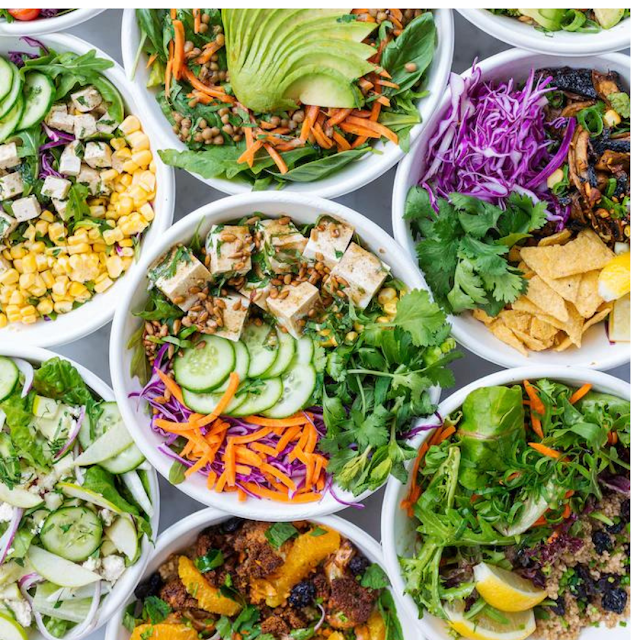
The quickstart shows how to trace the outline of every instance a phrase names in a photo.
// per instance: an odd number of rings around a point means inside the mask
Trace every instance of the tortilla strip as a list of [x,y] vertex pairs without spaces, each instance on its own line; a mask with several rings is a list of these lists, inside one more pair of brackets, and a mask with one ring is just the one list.
[[572,344],[572,342],[570,338],[565,333],[563,338],[558,342],[554,348],[555,351],[560,352],[561,352],[569,348]]
[[535,351],[542,351],[547,349],[548,345],[529,334],[523,332],[516,329],[512,329],[512,330],[516,337],[524,343],[530,350]]
[[608,303],[608,305],[599,311],[588,320],[584,324],[582,330],[583,334],[592,326],[600,322],[606,318],[613,309],[613,303]]
[[520,352],[523,356],[527,357],[528,353],[527,350],[522,343],[506,325],[500,320],[499,320],[489,325],[489,330],[500,340]]
[[515,310],[502,310],[498,316],[507,327],[513,331],[517,330],[524,333],[529,334],[532,317],[531,314]]
[[493,317],[488,315],[484,310],[480,309],[473,309],[473,317],[478,320],[482,321],[485,325],[489,325],[496,321],[497,317]]
[[564,299],[538,276],[536,275],[529,280],[527,292],[527,298],[547,314],[552,315],[562,322],[567,322],[569,319],[567,308],[567,304]]
[[536,316],[533,316],[531,322],[531,326],[530,330],[533,337],[547,344],[547,347],[552,345],[559,331],[552,325]]
[[603,299],[598,292],[598,281],[600,272],[596,270],[583,274],[581,279],[577,297],[574,303],[579,313],[586,319],[591,318],[596,312],[602,303]]

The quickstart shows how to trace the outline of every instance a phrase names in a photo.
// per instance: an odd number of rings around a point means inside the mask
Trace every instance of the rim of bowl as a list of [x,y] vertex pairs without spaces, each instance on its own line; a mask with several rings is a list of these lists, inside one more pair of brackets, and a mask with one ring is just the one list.
[[[281,192],[257,192],[228,197],[208,204],[192,212],[173,225],[163,237],[140,262],[122,297],[113,321],[110,343],[110,369],[116,397],[122,414],[137,445],[160,474],[167,478],[172,461],[157,449],[158,436],[150,432],[147,416],[135,411],[134,402],[127,396],[133,387],[140,388],[139,381],[133,381],[128,371],[127,344],[131,330],[131,307],[133,299],[145,282],[149,265],[183,237],[190,237],[206,216],[208,224],[222,223],[239,215],[226,215],[227,211],[244,207],[246,212],[265,211],[273,213],[286,213],[296,220],[296,207],[305,207],[314,211],[314,218],[324,213],[350,222],[361,235],[365,235],[368,247],[378,255],[391,256],[401,265],[397,275],[411,288],[428,289],[417,266],[409,259],[392,237],[376,224],[354,210],[333,201],[301,194]],[[293,504],[277,503],[278,513],[273,515],[273,501],[250,498],[241,503],[234,494],[221,494],[206,489],[205,480],[199,477],[177,484],[178,489],[206,506],[223,509],[227,513],[246,518],[284,521],[311,518],[340,511],[356,502],[360,502],[374,492],[368,491],[356,497],[335,486],[334,491],[344,504],[334,498],[327,492],[321,501],[307,504]],[[436,405],[440,396],[440,388],[432,388],[431,393],[432,400]]]
[[570,56],[579,56],[598,55],[615,52],[630,47],[631,33],[631,26],[629,17],[608,30],[603,29],[599,32],[594,34],[585,34],[562,31],[555,32],[550,36],[528,24],[520,23],[517,19],[493,14],[487,9],[467,9],[456,9],[461,15],[475,26],[486,33],[510,45],[534,52],[545,54],[552,52],[557,55]]
[[[153,535],[152,540],[145,538],[143,542],[141,554],[136,564],[128,567],[123,575],[116,583],[114,588],[105,598],[100,608],[96,623],[90,629],[74,640],[82,640],[103,626],[123,604],[130,596],[145,570],[154,548],[159,526],[160,504],[160,492],[157,473],[152,466],[149,470],[150,496],[154,511],[151,521]],[[0,348],[0,355],[10,357],[22,358],[30,362],[39,364],[51,358],[58,357],[71,363],[78,371],[83,379],[98,396],[107,401],[115,401],[115,395],[112,389],[103,380],[90,370],[77,362],[65,356],[40,347],[27,345],[17,346],[2,344]],[[33,640],[40,640],[44,637],[36,630],[32,630]]]
[[[443,419],[459,408],[471,391],[483,387],[518,383],[526,379],[533,380],[544,378],[575,384],[591,383],[597,391],[601,389],[627,400],[631,400],[631,385],[609,374],[589,368],[566,366],[534,365],[503,370],[478,379],[458,390],[440,403],[439,414]],[[449,640],[450,636],[440,629],[441,620],[425,612],[420,619],[417,605],[411,596],[405,593],[405,583],[400,566],[396,530],[400,523],[408,520],[399,511],[399,504],[406,487],[395,478],[390,478],[385,491],[381,515],[381,534],[384,560],[396,599],[400,601],[405,613],[418,627],[422,633],[433,640]],[[432,433],[426,431],[417,440],[417,446],[421,445]],[[434,415],[429,424],[436,424],[441,421]],[[407,467],[410,474],[416,461],[412,460]]]
[[33,36],[49,34],[69,29],[87,21],[105,11],[105,9],[93,9],[79,8],[72,12],[51,18],[28,21],[0,22],[0,36]]
[[[469,329],[471,320],[464,314],[459,316],[449,315],[453,336],[459,344],[483,359],[503,367],[517,367],[532,364],[547,366],[564,366],[570,356],[572,365],[600,370],[608,370],[630,362],[631,343],[574,348],[558,353],[552,351],[530,352],[527,358],[497,339],[485,328],[480,337],[474,335],[474,331]],[[392,221],[394,237],[415,262],[415,245],[409,226],[403,217],[407,191],[416,183],[411,179],[412,169],[417,165],[422,166],[424,150],[430,127],[437,125],[450,103],[451,97],[450,89],[447,89],[434,113],[427,129],[398,166],[394,182],[392,198]],[[475,64],[484,72],[492,76],[500,67],[518,66],[527,71],[535,64],[532,59],[545,58],[549,65],[562,64],[570,66],[593,65],[595,61],[619,71],[624,70],[627,76],[624,80],[629,81],[630,71],[630,57],[624,54],[616,53],[563,60],[561,56],[546,56],[533,52],[515,48],[500,52]],[[600,323],[601,338],[606,340],[604,325]],[[473,69],[469,68],[460,75],[467,78]]]
[[[375,148],[383,154],[368,154],[361,159],[352,163],[340,171],[323,179],[307,183],[288,183],[284,190],[290,193],[310,194],[328,198],[336,198],[360,189],[382,175],[398,163],[405,154],[399,146],[389,143]],[[132,89],[142,110],[146,112],[147,118],[152,124],[158,147],[165,149],[185,150],[186,146],[178,140],[154,99],[154,94],[146,88],[146,70],[139,64],[138,53],[140,33],[134,9],[125,9],[122,22],[122,55],[127,76],[131,81]],[[438,32],[438,42],[428,77],[429,94],[417,102],[422,121],[413,127],[410,134],[410,142],[412,146],[429,122],[447,86],[454,54],[454,28],[453,11],[449,9],[436,9],[435,19]],[[196,179],[224,193],[232,195],[252,192],[251,183],[219,178],[204,178],[197,173],[188,172]]]
[[[153,123],[137,106],[137,102],[123,69],[111,56],[87,42],[73,35],[64,33],[55,33],[41,37],[43,43],[57,50],[70,51],[81,54],[94,50],[96,55],[113,62],[113,66],[102,73],[114,84],[123,97],[126,112],[134,114],[140,119],[144,130],[150,138],[152,151],[156,165],[156,197],[153,203],[155,217],[145,233],[141,251],[141,257],[148,253],[172,222],[175,202],[175,181],[173,169],[162,162],[157,153],[158,145],[154,143],[152,133]],[[99,329],[111,320],[127,280],[136,266],[134,261],[127,273],[123,274],[106,292],[95,295],[87,302],[68,313],[59,315],[55,321],[49,322],[40,320],[32,325],[10,325],[0,330],[0,343],[16,339],[23,340],[29,344],[44,347],[58,346],[82,338]],[[0,48],[3,53],[14,46],[11,38],[0,38]]]
[[[233,516],[220,510],[212,508],[206,508],[192,514],[177,522],[167,529],[159,536],[153,553],[147,564],[147,570],[141,579],[145,577],[149,569],[160,565],[168,555],[184,547],[188,540],[197,536],[203,528],[223,522]],[[333,515],[326,515],[304,518],[304,519],[336,530],[344,537],[355,544],[357,548],[365,553],[369,559],[377,563],[386,571],[381,545],[368,533],[354,524],[340,517]],[[125,600],[120,606],[105,629],[105,640],[120,640],[123,628],[121,620],[123,610],[127,603]],[[405,632],[415,630],[414,625],[401,607],[397,607],[400,620],[407,639],[418,637]],[[388,589],[397,605],[400,600],[389,585]],[[274,522],[270,518],[261,521]],[[126,601],[130,600],[130,594]]]

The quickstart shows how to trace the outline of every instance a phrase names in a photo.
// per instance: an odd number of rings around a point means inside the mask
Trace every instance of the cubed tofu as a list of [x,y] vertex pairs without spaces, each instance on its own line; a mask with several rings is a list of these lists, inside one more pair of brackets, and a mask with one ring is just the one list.
[[98,90],[94,86],[90,85],[82,89],[71,94],[71,98],[74,108],[83,113],[86,113],[98,107],[102,102],[102,96]]
[[80,173],[82,161],[81,160],[84,150],[82,144],[76,140],[66,145],[61,155],[59,163],[59,172],[64,175],[76,176]]
[[324,217],[319,220],[317,225],[311,231],[303,255],[308,260],[321,262],[330,268],[333,268],[344,254],[350,242],[354,232],[354,228],[350,225],[332,219],[328,217]]
[[86,144],[84,156],[84,161],[91,167],[95,169],[100,168],[106,168],[111,167],[111,159],[112,153],[108,144],[104,142],[97,142],[91,141]]
[[274,287],[271,282],[269,277],[252,272],[250,272],[245,280],[244,284],[240,287],[238,287],[238,291],[252,303],[264,310],[268,312],[267,301],[270,292]]
[[47,176],[44,181],[41,191],[42,195],[49,198],[54,199],[62,200],[66,198],[71,187],[71,182],[66,179],[53,176]]
[[101,133],[108,134],[112,133],[116,128],[118,124],[109,114],[110,113],[106,113],[100,117],[96,124],[97,131]]
[[35,218],[39,216],[41,212],[41,208],[40,204],[35,196],[32,195],[27,197],[18,199],[13,202],[12,207],[13,214],[18,222],[21,222]]
[[96,118],[92,115],[87,113],[78,116],[74,116],[74,134],[77,139],[84,139],[96,134],[97,130]]
[[189,292],[194,287],[202,288],[206,282],[211,281],[211,275],[208,270],[193,254],[189,249],[183,246],[178,246],[163,257],[149,272],[149,278],[154,284],[171,302],[179,307],[184,311],[188,311],[197,299],[197,295]]
[[351,243],[338,263],[332,270],[326,286],[335,290],[343,290],[355,306],[362,309],[366,308],[389,274],[389,269],[378,257],[354,243]]
[[265,257],[267,266],[272,273],[281,274],[293,271],[297,271],[300,260],[307,244],[307,240],[290,221],[284,218],[259,221],[257,228],[262,236],[261,249]]
[[69,216],[67,211],[68,205],[68,200],[64,200],[52,199],[53,205],[57,213],[62,220],[67,220]]
[[239,340],[248,316],[249,308],[249,300],[240,294],[231,294],[229,295],[215,299],[220,300],[225,305],[222,311],[223,327],[216,329],[216,335],[235,342]]
[[0,255],[0,276],[6,272],[7,271],[13,268],[12,264],[6,259]]
[[15,172],[6,175],[0,179],[0,200],[10,199],[22,194],[24,190],[24,184],[22,178],[19,173]]
[[207,236],[206,247],[209,258],[209,268],[212,274],[245,275],[251,268],[251,253],[253,249],[253,238],[247,226],[219,225],[212,228]]
[[306,318],[311,310],[320,304],[319,290],[308,282],[302,282],[298,286],[288,285],[283,286],[280,292],[288,292],[286,297],[269,297],[266,302],[269,312],[274,315],[280,325],[295,338],[301,338]]
[[54,104],[47,115],[45,119],[46,124],[53,129],[59,130],[68,133],[74,133],[75,119],[73,115],[68,113],[67,104]]
[[15,142],[0,145],[0,169],[7,169],[20,165],[20,159],[18,156],[17,146]]
[[98,171],[83,163],[82,163],[80,171],[76,179],[77,182],[87,185],[91,194],[96,195],[100,192],[101,179]]
[[16,228],[18,224],[17,220],[13,217],[0,209],[0,240],[3,240],[8,237],[11,232]]

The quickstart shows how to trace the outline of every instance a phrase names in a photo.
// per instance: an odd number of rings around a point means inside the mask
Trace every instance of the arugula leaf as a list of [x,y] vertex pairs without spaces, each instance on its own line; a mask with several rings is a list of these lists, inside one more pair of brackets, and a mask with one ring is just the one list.
[[281,523],[274,523],[266,530],[265,535],[269,543],[273,548],[278,549],[288,540],[298,536],[298,530],[290,523],[283,522]]

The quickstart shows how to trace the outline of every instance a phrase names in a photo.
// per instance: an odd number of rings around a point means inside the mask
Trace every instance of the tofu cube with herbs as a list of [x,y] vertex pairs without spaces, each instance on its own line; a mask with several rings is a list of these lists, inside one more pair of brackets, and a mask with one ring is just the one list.
[[270,278],[262,274],[252,271],[247,276],[241,287],[238,287],[238,292],[247,298],[249,302],[254,304],[265,311],[268,311],[267,302],[270,292],[274,287],[271,283]]
[[309,260],[321,262],[330,268],[334,267],[346,251],[349,244],[354,233],[354,228],[350,225],[332,219],[328,217],[324,217],[319,220],[317,224],[310,232],[310,236],[304,251],[303,256]]
[[190,292],[195,287],[202,290],[207,282],[211,281],[211,276],[208,270],[193,254],[187,247],[178,246],[166,255],[150,270],[149,277],[155,286],[159,290],[174,304],[186,312],[197,300],[197,294]]
[[261,234],[261,250],[265,260],[265,266],[271,273],[282,274],[297,270],[302,255],[308,241],[287,218],[274,219],[263,220],[258,223],[257,228]]
[[59,164],[59,172],[64,175],[74,176],[78,176],[80,172],[82,163],[81,158],[84,151],[82,144],[76,140],[66,145],[60,157]]
[[84,160],[92,169],[102,169],[111,167],[111,161],[112,153],[108,144],[104,142],[97,142],[91,141],[86,144],[84,155]]
[[351,243],[338,263],[332,270],[325,286],[330,291],[343,291],[357,308],[365,309],[386,279],[389,273],[389,268],[376,256],[355,243]]
[[18,222],[15,218],[0,209],[0,240],[5,240],[17,226]]
[[89,190],[92,195],[96,195],[100,192],[101,180],[100,174],[98,171],[83,163],[81,166],[81,170],[76,179],[76,183],[81,183],[87,185]]
[[71,100],[73,105],[76,110],[85,113],[92,111],[102,104],[102,96],[98,90],[94,86],[90,85],[82,89],[71,94]]
[[16,142],[9,143],[0,145],[0,169],[6,169],[14,167],[20,164]]
[[106,113],[100,117],[96,124],[97,132],[105,134],[111,134],[116,128],[118,124],[110,115],[109,113]]
[[67,220],[69,216],[68,213],[68,200],[52,199],[52,203],[59,217],[63,220]]
[[74,134],[77,139],[84,139],[92,136],[97,133],[97,123],[95,117],[88,113],[77,116],[74,116]]
[[15,172],[6,175],[0,178],[0,200],[10,199],[22,194],[24,190],[24,184],[22,178],[19,173]]
[[67,196],[71,187],[71,182],[66,179],[53,176],[47,176],[44,181],[41,191],[43,196],[53,199],[64,200]]
[[12,208],[13,214],[18,222],[22,222],[28,220],[38,217],[41,213],[41,208],[40,204],[35,196],[32,195],[27,197],[19,199],[13,202]]
[[253,248],[253,239],[247,226],[219,225],[212,228],[206,238],[206,248],[209,259],[209,269],[213,275],[245,275],[251,268],[251,252]]
[[[286,285],[282,288],[279,296],[273,298],[269,297],[266,302],[269,311],[284,329],[295,338],[300,338],[303,333],[305,321],[310,311],[320,304],[319,290],[310,283],[305,281],[296,286]],[[285,297],[280,296],[286,291]]]
[[53,129],[54,129],[68,133],[74,133],[75,117],[71,114],[68,113],[68,109],[66,104],[54,104],[47,115],[45,119],[46,124]]
[[247,298],[239,294],[231,294],[223,297],[216,298],[216,302],[221,301],[224,305],[222,311],[223,327],[216,329],[215,335],[236,342],[240,339],[246,321],[248,316],[250,303]]

